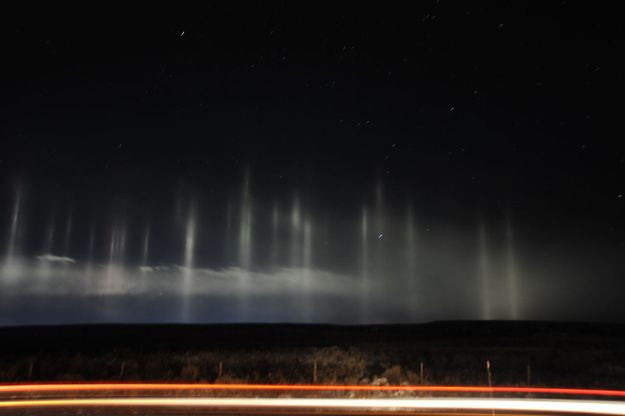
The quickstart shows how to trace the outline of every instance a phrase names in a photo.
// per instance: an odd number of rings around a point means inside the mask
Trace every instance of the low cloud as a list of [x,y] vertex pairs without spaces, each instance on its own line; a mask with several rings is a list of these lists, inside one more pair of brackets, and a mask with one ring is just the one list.
[[248,270],[234,266],[223,268],[190,268],[175,264],[133,267],[111,264],[101,264],[89,265],[78,263],[72,258],[48,254],[35,257],[37,262],[25,261],[10,265],[5,265],[5,275],[12,274],[13,278],[4,282],[5,289],[17,295],[36,294],[84,296],[101,295],[172,295],[251,296],[263,296],[282,295],[286,293],[304,293],[314,295],[354,296],[357,277],[349,275],[314,269],[282,267],[264,270]]
[[37,260],[41,262],[50,262],[54,263],[71,264],[75,264],[76,260],[72,258],[65,256],[59,256],[48,253],[44,254],[36,257]]

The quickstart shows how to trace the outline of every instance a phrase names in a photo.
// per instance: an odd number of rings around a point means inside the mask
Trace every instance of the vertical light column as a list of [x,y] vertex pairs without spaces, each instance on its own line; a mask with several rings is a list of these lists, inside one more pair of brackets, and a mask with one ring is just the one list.
[[[377,288],[375,292],[370,291],[369,302],[370,304],[369,309],[383,307],[387,299],[395,297],[395,284],[391,281],[393,276],[388,274],[387,263],[388,265],[387,245],[391,236],[387,231],[386,214],[385,209],[383,184],[380,178],[375,185],[375,206],[374,217],[372,223],[374,227],[372,231],[375,237],[371,242],[374,246],[371,255],[373,262],[370,273],[371,273],[370,280],[375,282]],[[377,314],[369,314],[369,319],[376,316]]]
[[368,319],[369,287],[369,246],[368,241],[369,237],[367,208],[364,204],[361,211],[360,230],[361,249],[360,258],[361,263],[360,267],[361,271],[360,296],[360,318],[362,323],[366,323]]
[[293,268],[301,267],[300,249],[301,241],[301,221],[300,202],[298,197],[296,194],[293,200],[291,212],[290,247],[291,248],[289,258],[289,266]]
[[506,248],[507,252],[506,259],[506,277],[508,292],[508,296],[510,319],[515,320],[519,319],[519,310],[518,299],[519,293],[518,276],[518,272],[516,264],[516,260],[514,239],[513,226],[509,214],[506,219]]
[[107,272],[106,287],[104,288],[105,292],[111,291],[115,285],[116,281],[116,260],[118,251],[119,235],[119,231],[117,225],[113,225],[111,229],[108,247],[108,259]]
[[20,274],[21,267],[16,256],[18,249],[18,239],[21,216],[21,190],[18,186],[16,192],[11,214],[11,219],[8,234],[7,249],[3,264],[0,270],[0,290],[8,290],[8,288],[3,288],[1,283],[8,283],[14,281]]
[[195,257],[196,223],[195,204],[191,203],[187,213],[185,229],[183,272],[183,303],[182,320],[185,322],[189,322],[191,318],[191,297],[193,294],[193,272]]
[[109,293],[115,293],[121,289],[123,281],[123,265],[126,255],[127,232],[125,222],[121,222],[113,225],[111,229],[108,251],[107,281],[105,290]]
[[311,316],[311,293],[312,263],[312,242],[313,234],[311,219],[308,217],[304,220],[303,231],[302,269],[304,304],[303,316],[305,321],[309,323]]
[[21,198],[21,191],[18,187],[15,197],[12,210],[10,226],[8,236],[8,245],[6,257],[9,262],[12,261],[16,251],[17,246],[18,228],[20,220]]
[[91,289],[93,269],[93,261],[95,242],[95,232],[93,224],[89,231],[89,235],[87,245],[87,255],[86,259],[85,272],[83,280],[83,289],[84,293],[90,293]]
[[150,235],[151,230],[150,227],[150,223],[146,222],[144,229],[142,246],[142,250],[141,265],[144,266],[148,266],[149,258]]
[[384,236],[386,222],[384,206],[383,187],[381,180],[377,181],[375,191],[375,220],[374,224],[375,226],[376,240],[374,257],[375,261],[374,266],[375,276],[373,277],[377,279],[381,278],[384,279],[388,277],[385,270],[386,254],[384,249],[385,245],[385,234]]
[[249,314],[248,307],[251,285],[252,249],[252,223],[253,219],[252,210],[252,202],[250,189],[249,168],[245,173],[242,188],[239,215],[240,215],[239,222],[238,263],[241,270],[239,278],[239,284],[236,290],[237,305],[239,320],[244,321],[249,320]]
[[279,260],[278,257],[279,237],[280,215],[279,208],[277,202],[274,202],[272,209],[272,220],[271,243],[271,249],[270,268],[274,269],[278,267]]
[[239,230],[239,249],[238,258],[239,266],[245,270],[249,271],[251,267],[251,255],[252,233],[252,222],[253,218],[252,213],[252,204],[250,192],[249,177],[249,169],[245,174],[241,197],[240,217]]
[[416,233],[414,221],[414,215],[411,203],[408,203],[406,218],[406,247],[405,251],[406,255],[406,266],[408,278],[408,294],[409,308],[412,319],[416,319],[418,302],[417,291],[418,283],[417,279],[418,279],[416,267],[417,262]]
[[73,210],[71,207],[67,216],[65,227],[64,240],[63,247],[63,251],[62,256],[69,256],[71,248],[71,238],[73,222]]
[[230,193],[228,193],[226,203],[226,213],[224,231],[224,240],[223,249],[222,253],[223,259],[222,259],[226,266],[231,266],[233,246],[232,248],[232,219],[233,213],[232,202]]
[[483,221],[480,221],[478,233],[479,255],[479,277],[480,297],[478,301],[481,303],[482,319],[484,320],[488,320],[492,319],[491,310],[490,278],[490,257],[489,253],[487,232],[486,227]]
[[195,235],[196,229],[196,223],[194,210],[195,209],[191,208],[188,214],[185,229],[184,261],[184,268],[192,268],[194,264]]

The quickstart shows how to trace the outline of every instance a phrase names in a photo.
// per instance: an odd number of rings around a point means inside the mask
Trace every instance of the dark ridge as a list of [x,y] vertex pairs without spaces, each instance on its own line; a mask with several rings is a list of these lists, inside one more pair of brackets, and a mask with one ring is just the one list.
[[0,327],[0,352],[29,352],[46,351],[81,352],[114,349],[127,349],[144,351],[163,350],[179,351],[221,347],[300,347],[351,346],[363,344],[400,343],[418,346],[491,347],[564,347],[590,345],[625,346],[625,324],[571,323],[532,321],[447,321],[421,324],[404,324],[349,326],[317,324],[145,324],[116,324]]

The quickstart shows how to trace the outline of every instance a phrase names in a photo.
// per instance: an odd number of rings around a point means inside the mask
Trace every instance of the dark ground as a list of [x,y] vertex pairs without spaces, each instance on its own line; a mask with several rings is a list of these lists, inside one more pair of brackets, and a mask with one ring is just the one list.
[[537,322],[436,322],[422,325],[354,326],[303,325],[124,325],[20,327],[0,328],[0,382],[83,381],[167,381],[277,383],[313,383],[315,362],[317,369],[316,383],[375,383],[404,384],[488,384],[486,361],[491,361],[493,385],[533,385],[625,388],[625,325],[588,324]]

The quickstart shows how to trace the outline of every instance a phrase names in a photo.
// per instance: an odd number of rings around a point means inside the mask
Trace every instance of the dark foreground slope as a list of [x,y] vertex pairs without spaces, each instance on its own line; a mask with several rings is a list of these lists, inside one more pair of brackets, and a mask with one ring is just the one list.
[[491,361],[493,385],[525,385],[625,387],[625,325],[571,324],[540,322],[439,322],[419,325],[359,326],[297,325],[117,325],[0,328],[0,382],[92,380],[131,381],[145,380],[158,381],[297,383],[487,384],[486,360]]

